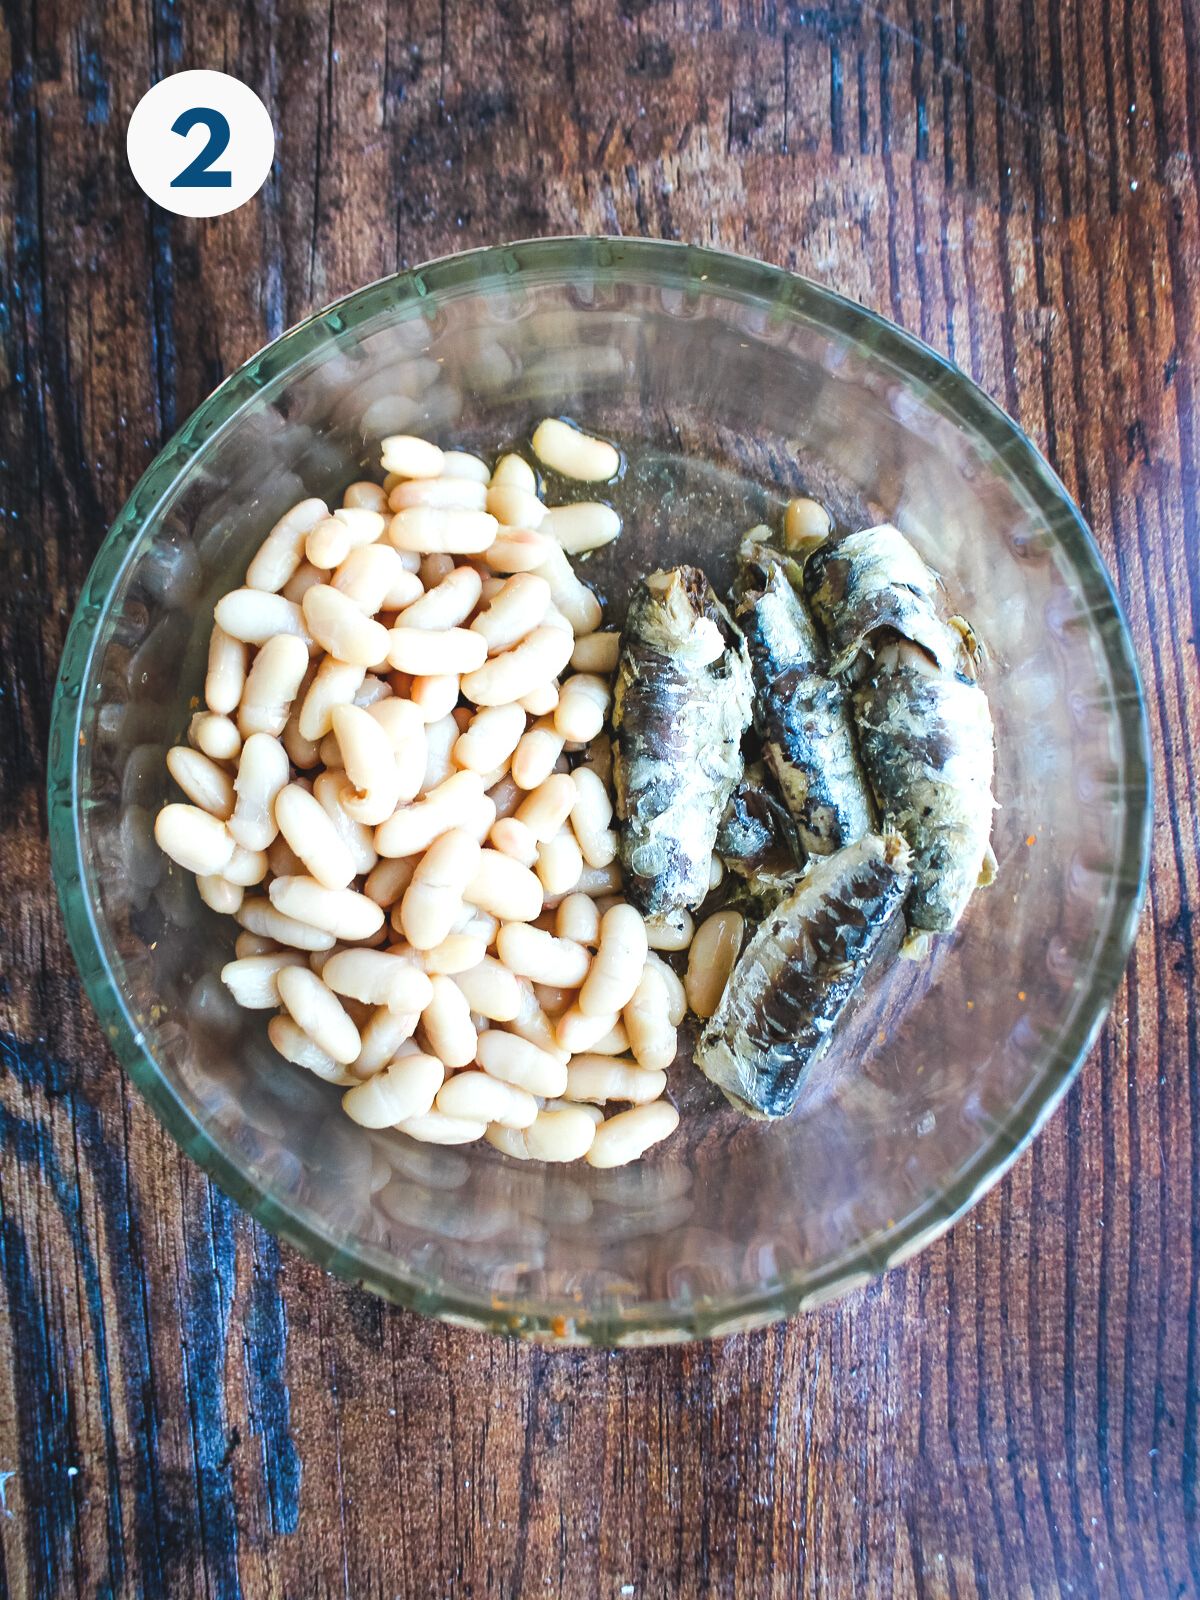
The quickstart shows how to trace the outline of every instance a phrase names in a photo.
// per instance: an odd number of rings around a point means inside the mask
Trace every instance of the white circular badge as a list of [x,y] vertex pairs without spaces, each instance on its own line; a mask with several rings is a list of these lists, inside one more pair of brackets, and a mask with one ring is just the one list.
[[131,116],[127,134],[127,157],[136,182],[156,204],[176,214],[193,217],[215,217],[238,208],[258,192],[270,171],[274,154],[274,132],[269,112],[252,88],[225,73],[190,69],[161,80],[142,97]]

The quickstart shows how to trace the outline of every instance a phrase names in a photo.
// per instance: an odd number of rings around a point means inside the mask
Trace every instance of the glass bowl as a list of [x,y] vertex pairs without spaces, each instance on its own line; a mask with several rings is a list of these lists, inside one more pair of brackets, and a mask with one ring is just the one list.
[[[541,241],[459,255],[365,288],[277,340],[218,388],[153,462],[97,555],[69,633],[54,706],[49,791],[53,860],[67,926],[86,986],[115,1052],[176,1142],[269,1229],[326,1267],[390,1299],[457,1323],[559,1342],[637,1344],[710,1336],[767,1322],[847,1290],[929,1242],[998,1179],[1063,1095],[1107,1010],[1133,937],[1144,884],[1150,817],[1146,723],[1129,635],[1093,540],[1060,482],[1023,434],[958,371],[912,337],[821,287],[764,264],[676,244],[590,238]],[[629,465],[615,492],[627,531],[584,566],[619,618],[633,577],[663,562],[697,560],[722,584],[739,535],[802,490],[826,502],[842,526],[892,519],[916,541],[984,642],[997,741],[996,881],[925,964],[896,963],[855,1013],[791,1119],[767,1125],[738,1117],[691,1067],[686,1043],[670,1079],[684,1118],[678,1133],[637,1166],[609,1171],[518,1164],[487,1146],[435,1148],[352,1126],[331,1089],[273,1055],[261,1014],[237,1011],[216,976],[238,930],[210,913],[153,844],[152,818],[169,793],[163,758],[197,702],[214,600],[240,581],[250,554],[279,513],[303,495],[338,496],[348,482],[376,472],[380,436],[403,430],[492,451],[545,415],[567,414],[623,443]]]

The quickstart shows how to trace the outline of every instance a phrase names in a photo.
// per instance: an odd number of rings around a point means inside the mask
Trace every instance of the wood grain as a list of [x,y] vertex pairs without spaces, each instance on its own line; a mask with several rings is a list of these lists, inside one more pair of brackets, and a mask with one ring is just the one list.
[[[5,520],[0,546],[0,1055],[0,1260],[6,1291],[0,1326],[0,1591],[20,1597],[629,1596],[1181,1596],[1200,1593],[1200,1071],[1193,922],[1197,885],[1200,574],[1198,379],[1200,16],[1193,0],[840,0],[812,9],[755,0],[465,1],[271,0],[228,10],[187,0],[9,0],[0,27],[0,332]],[[576,230],[651,234],[717,244],[801,269],[901,321],[957,360],[1042,446],[1091,520],[1133,622],[1154,726],[1158,815],[1148,913],[1112,1018],[1064,1107],[1004,1184],[924,1256],[834,1307],[765,1333],[663,1352],[553,1354],[452,1331],[388,1309],[282,1251],[181,1157],[120,1076],[79,987],[49,885],[42,786],[52,680],[72,603],[109,520],[162,441],[226,372],[312,307],[397,267],[484,241]],[[123,157],[127,117],[152,80],[187,66],[219,66],[251,83],[275,114],[277,167],[257,201],[207,224],[166,217],[136,191]]]

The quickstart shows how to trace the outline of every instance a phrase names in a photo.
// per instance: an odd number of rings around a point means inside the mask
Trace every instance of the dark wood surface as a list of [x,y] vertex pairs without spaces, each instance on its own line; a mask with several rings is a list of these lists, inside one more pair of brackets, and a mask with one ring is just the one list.
[[[842,0],[812,9],[734,0],[469,0],[262,0],[228,8],[195,0],[6,0],[0,32],[0,439],[5,463],[0,604],[0,1258],[6,1296],[0,1327],[0,1589],[19,1597],[630,1596],[1178,1596],[1200,1594],[1200,1045],[1193,985],[1197,871],[1198,381],[1200,17],[1193,0]],[[73,600],[108,523],[159,444],[230,368],[313,307],[401,265],[484,241],[575,230],[656,234],[721,245],[796,267],[883,311],[951,354],[1043,447],[1092,522],[1136,631],[1155,732],[1158,813],[1148,914],[1111,1020],[1062,1110],[1003,1185],[920,1259],[818,1315],[717,1345],[617,1354],[556,1354],[453,1331],[386,1308],[277,1247],[176,1151],[119,1073],[79,988],[49,882],[42,783],[53,677]],[[218,66],[247,80],[273,108],[276,170],[257,201],[213,223],[168,218],[136,191],[123,156],[128,114],[153,79],[186,66]]]

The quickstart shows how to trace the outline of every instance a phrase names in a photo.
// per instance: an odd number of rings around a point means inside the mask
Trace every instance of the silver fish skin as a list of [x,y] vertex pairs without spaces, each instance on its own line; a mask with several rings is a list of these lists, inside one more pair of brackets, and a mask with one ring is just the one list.
[[623,632],[615,687],[613,768],[621,861],[630,899],[648,914],[681,907],[693,910],[707,895],[712,849],[726,803],[743,770],[741,739],[749,724],[752,692],[744,642],[702,571],[692,566],[655,572],[635,586]]
[[792,1111],[809,1067],[826,1051],[838,1020],[881,947],[902,921],[904,899],[910,885],[909,848],[899,835],[868,834],[831,856],[816,858],[796,889],[761,923],[734,967],[718,1009],[705,1027],[695,1053],[695,1063],[738,1109],[756,1118],[778,1118]]
[[857,752],[845,686],[827,672],[828,651],[791,580],[800,570],[766,544],[749,537],[739,551],[739,599],[733,614],[747,641],[754,683],[754,721],[767,762],[794,821],[798,840],[807,855],[827,855],[860,837],[875,826],[874,806]]

